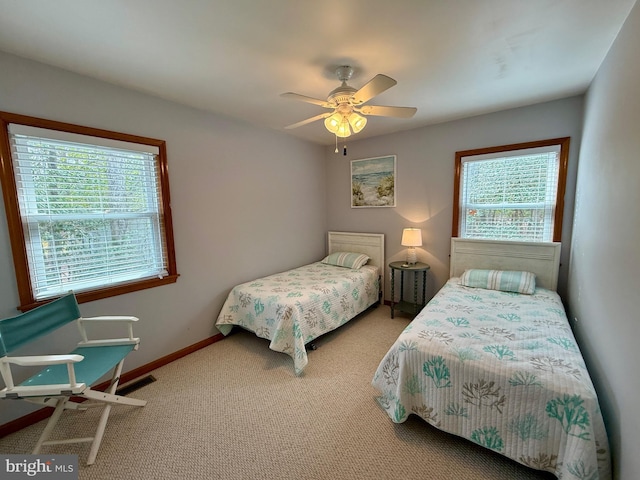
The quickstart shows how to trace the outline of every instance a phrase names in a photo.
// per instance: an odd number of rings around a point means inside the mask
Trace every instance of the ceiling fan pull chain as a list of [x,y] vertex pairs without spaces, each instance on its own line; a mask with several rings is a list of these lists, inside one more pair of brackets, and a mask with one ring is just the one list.
[[335,152],[333,153],[339,153],[338,146],[337,133],[335,136],[336,147],[335,145]]
[[346,142],[343,148],[343,155],[346,156],[347,154],[347,149]]

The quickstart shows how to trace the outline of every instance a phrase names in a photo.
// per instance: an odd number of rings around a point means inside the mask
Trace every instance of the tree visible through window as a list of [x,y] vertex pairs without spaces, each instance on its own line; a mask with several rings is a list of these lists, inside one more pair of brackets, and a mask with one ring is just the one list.
[[569,143],[569,137],[549,140],[466,151],[456,152],[456,175],[454,187],[454,208],[453,235],[465,238],[494,239],[544,242],[559,241],[561,237],[563,204]]
[[156,140],[2,113],[3,166],[2,180],[22,309],[26,309],[73,289],[80,302],[174,282],[177,277],[173,245],[164,141]]

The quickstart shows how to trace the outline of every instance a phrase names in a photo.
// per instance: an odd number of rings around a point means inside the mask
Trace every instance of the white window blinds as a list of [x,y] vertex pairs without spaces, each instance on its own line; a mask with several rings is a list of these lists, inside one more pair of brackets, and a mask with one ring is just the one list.
[[77,292],[149,278],[167,276],[167,258],[162,227],[161,189],[154,146],[110,142],[106,139],[11,125],[10,134],[14,171],[32,286],[35,298],[41,300],[72,290]]
[[557,196],[560,158],[560,145],[554,146],[484,155],[477,155],[460,159],[462,165],[460,196],[460,236],[468,238],[477,238],[548,242],[552,241]]

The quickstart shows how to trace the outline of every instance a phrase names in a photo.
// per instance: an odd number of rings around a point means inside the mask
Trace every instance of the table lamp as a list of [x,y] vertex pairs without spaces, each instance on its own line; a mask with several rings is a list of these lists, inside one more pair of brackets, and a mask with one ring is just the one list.
[[421,230],[417,228],[404,228],[401,243],[402,246],[408,246],[406,265],[414,265],[417,261],[417,254],[415,248],[416,247],[422,246],[422,241]]

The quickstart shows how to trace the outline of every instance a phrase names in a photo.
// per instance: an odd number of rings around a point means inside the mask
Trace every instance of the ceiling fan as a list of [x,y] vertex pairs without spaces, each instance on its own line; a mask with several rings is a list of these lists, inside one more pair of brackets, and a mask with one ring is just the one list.
[[358,133],[364,128],[367,122],[366,115],[402,118],[410,118],[416,113],[417,108],[409,107],[364,105],[367,101],[397,84],[396,80],[382,74],[378,74],[358,90],[346,84],[355,71],[351,66],[341,66],[336,69],[336,75],[343,84],[330,92],[326,101],[290,92],[280,94],[283,97],[314,104],[332,110],[285,127],[285,129],[292,129],[324,118],[325,127],[338,137],[348,137],[353,133]]

